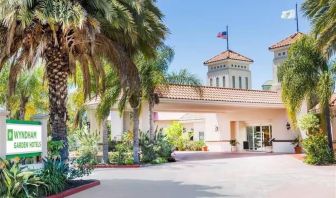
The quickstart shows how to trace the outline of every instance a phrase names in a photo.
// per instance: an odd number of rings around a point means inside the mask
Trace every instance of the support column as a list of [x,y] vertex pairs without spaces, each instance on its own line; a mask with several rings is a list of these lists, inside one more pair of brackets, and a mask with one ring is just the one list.
[[47,152],[48,152],[47,148],[48,138],[48,125],[49,115],[45,114],[37,114],[32,117],[33,120],[41,122],[42,126],[42,158],[47,157]]
[[7,111],[1,108],[0,109],[0,156],[1,158],[5,158],[6,152],[6,139],[7,141],[6,132],[6,120],[8,113]]
[[110,120],[111,128],[111,135],[112,139],[119,140],[121,140],[122,135],[124,131],[124,126],[123,128],[124,122],[123,116],[124,115],[120,116],[118,111],[117,110],[113,110],[110,112],[111,122]]
[[150,123],[149,118],[150,114],[148,106],[149,104],[146,102],[145,101],[142,105],[142,107],[141,112],[139,117],[140,123],[140,131],[145,132],[149,131],[149,121]]
[[87,116],[89,124],[89,131],[92,135],[93,134],[95,133],[99,135],[100,139],[100,143],[104,142],[103,141],[103,123],[98,121],[96,114],[97,106],[89,106],[91,107],[87,108]]

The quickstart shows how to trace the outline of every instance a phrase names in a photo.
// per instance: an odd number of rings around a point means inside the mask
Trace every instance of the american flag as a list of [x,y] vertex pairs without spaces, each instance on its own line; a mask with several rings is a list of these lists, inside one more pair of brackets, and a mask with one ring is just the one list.
[[217,38],[227,39],[227,33],[225,30],[224,32],[220,32],[217,34]]

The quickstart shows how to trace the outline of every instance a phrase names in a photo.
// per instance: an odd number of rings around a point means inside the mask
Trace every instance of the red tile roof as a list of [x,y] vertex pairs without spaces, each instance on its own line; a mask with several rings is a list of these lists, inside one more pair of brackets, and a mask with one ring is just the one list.
[[295,42],[304,35],[304,33],[298,32],[297,32],[293,34],[277,43],[272,45],[272,46],[269,47],[269,50],[273,50],[274,49],[283,47],[288,46],[294,43]]
[[249,62],[253,62],[253,60],[249,58],[231,50],[227,50],[204,62],[204,64],[207,64],[220,61],[223,60],[235,60]]
[[[254,90],[236,89],[224,88],[201,86],[199,89],[193,86],[185,85],[170,85],[167,87],[158,87],[156,91],[160,98],[190,100],[218,101],[237,103],[253,103],[258,104],[256,103],[263,104],[283,104],[281,100],[280,94],[278,92],[268,91]],[[201,95],[199,90],[201,90]]]

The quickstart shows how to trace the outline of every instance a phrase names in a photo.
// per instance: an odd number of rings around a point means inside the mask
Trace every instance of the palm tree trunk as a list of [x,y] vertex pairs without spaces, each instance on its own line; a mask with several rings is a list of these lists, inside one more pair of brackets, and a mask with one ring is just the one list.
[[140,163],[139,152],[139,109],[140,108],[137,107],[133,108],[133,155],[135,165]]
[[67,111],[66,106],[68,90],[67,87],[67,82],[69,71],[69,59],[68,54],[63,51],[62,52],[62,48],[51,43],[47,47],[45,54],[46,60],[46,69],[48,81],[49,95],[50,122],[51,126],[52,140],[59,141],[63,141],[64,147],[60,151],[61,160],[65,162],[68,158],[68,154],[67,127],[66,123],[67,121]]
[[25,116],[25,111],[28,100],[28,98],[26,97],[21,97],[19,112],[19,118],[20,120],[24,120]]
[[153,109],[154,103],[150,98],[149,101],[149,130],[150,140],[153,141],[155,136],[154,131],[154,126],[153,113]]
[[104,119],[103,124],[103,160],[105,164],[109,163],[108,154],[108,134],[107,121],[108,120]]
[[325,109],[325,114],[326,126],[328,141],[329,148],[330,148],[333,153],[333,147],[332,134],[331,125],[330,112],[329,103],[328,105]]

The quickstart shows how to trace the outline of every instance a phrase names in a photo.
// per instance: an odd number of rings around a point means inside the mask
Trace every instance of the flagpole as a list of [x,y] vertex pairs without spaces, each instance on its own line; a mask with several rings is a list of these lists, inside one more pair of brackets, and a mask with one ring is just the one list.
[[295,10],[296,16],[296,27],[298,33],[299,31],[299,20],[298,22],[299,18],[298,20],[298,15],[297,2],[296,5],[296,12]]
[[226,27],[227,37],[226,41],[227,39],[227,50],[229,50],[229,37],[228,24]]

